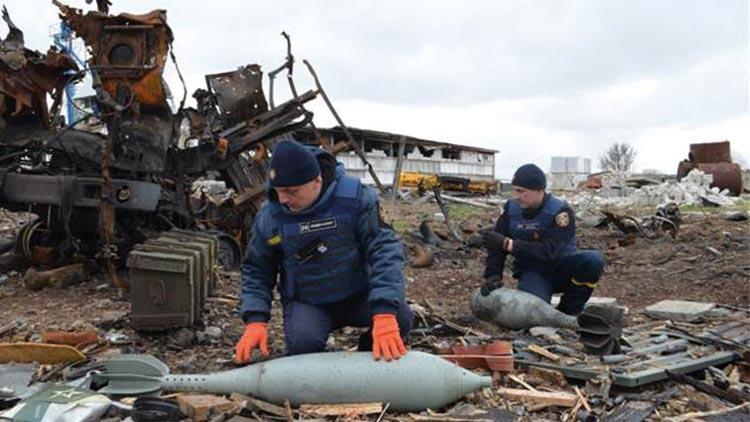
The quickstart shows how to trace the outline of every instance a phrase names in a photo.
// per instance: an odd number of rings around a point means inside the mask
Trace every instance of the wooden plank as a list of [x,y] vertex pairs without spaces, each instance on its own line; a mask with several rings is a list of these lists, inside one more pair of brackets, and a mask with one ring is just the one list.
[[516,376],[510,373],[509,377],[510,379],[526,388],[527,389],[531,391],[538,391],[537,389],[525,382],[523,380]]
[[287,417],[287,412],[285,408],[251,397],[238,393],[234,393],[230,395],[230,400],[237,402],[241,402],[245,401],[247,404],[247,408],[253,409],[257,409],[264,412],[274,415],[282,417]]
[[552,385],[558,388],[565,388],[568,384],[564,376],[560,371],[537,367],[533,367],[529,369],[526,377],[526,381],[534,385],[544,385],[542,384]]
[[583,395],[579,388],[576,386],[574,386],[574,391],[575,389],[576,394],[582,403],[587,412],[591,413],[591,408],[586,399]]
[[517,400],[526,400],[541,404],[545,404],[566,407],[574,407],[579,400],[577,395],[565,392],[550,392],[532,391],[520,389],[500,388],[497,391],[505,398]]
[[713,418],[721,416],[725,417],[728,420],[730,420],[730,415],[740,417],[737,419],[747,417],[750,413],[750,403],[745,403],[734,407],[717,411],[705,412],[698,412],[688,413],[680,416],[667,418],[664,420],[671,422],[683,422],[699,420],[710,417]]
[[750,402],[750,395],[739,391],[726,390],[726,391],[686,375],[679,374],[668,371],[667,372],[668,377],[673,380],[684,384],[688,384],[700,391],[714,396],[730,402],[734,404],[741,404]]
[[378,414],[382,412],[383,407],[382,403],[364,403],[358,404],[338,404],[334,405],[316,404],[301,404],[299,407],[299,411],[305,414],[319,416],[346,416],[348,417],[360,415],[374,414]]
[[530,344],[526,349],[526,350],[546,358],[554,362],[560,361],[560,357],[557,355],[535,344]]
[[654,411],[657,407],[656,403],[645,401],[624,402],[620,407],[616,408],[613,413],[607,416],[607,421],[618,422],[641,422],[647,419]]

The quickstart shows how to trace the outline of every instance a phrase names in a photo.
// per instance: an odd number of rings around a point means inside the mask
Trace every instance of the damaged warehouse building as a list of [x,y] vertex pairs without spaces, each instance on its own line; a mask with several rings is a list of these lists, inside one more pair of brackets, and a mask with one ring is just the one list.
[[[285,32],[286,60],[270,72],[244,61],[230,71],[205,75],[205,86],[193,91],[194,107],[186,106],[187,86],[174,111],[162,72],[173,61],[172,46],[175,36],[164,9],[142,14],[109,14],[109,1],[99,1],[88,12],[54,1],[62,22],[87,45],[86,63],[55,47],[43,54],[25,47],[23,32],[5,8],[2,17],[9,30],[0,48],[0,421],[75,420],[175,421],[320,420],[426,421],[555,420],[559,421],[750,420],[750,238],[747,227],[747,187],[742,185],[740,167],[732,160],[729,143],[694,144],[674,180],[614,186],[591,180],[590,162],[575,157],[554,157],[551,183],[570,192],[566,199],[576,212],[579,247],[601,250],[609,265],[588,307],[577,317],[562,313],[543,300],[514,288],[512,258],[505,268],[507,284],[482,297],[478,291],[487,254],[481,246],[481,230],[494,225],[506,199],[497,182],[499,151],[345,125],[308,60],[302,60],[315,85],[304,91],[295,85],[291,39]],[[362,329],[347,327],[333,331],[325,353],[284,356],[282,314],[276,305],[268,323],[270,357],[255,357],[251,365],[239,366],[232,358],[233,346],[245,328],[239,312],[240,268],[254,218],[267,198],[267,171],[275,145],[291,137],[334,154],[352,175],[380,190],[381,225],[393,228],[403,244],[408,305],[415,318],[405,357],[390,363],[373,361],[370,353],[356,352]],[[90,75],[95,95],[78,101],[77,117],[65,123],[63,112],[65,85],[83,80]],[[338,125],[330,128],[316,127],[309,103],[322,100]],[[274,79],[281,74],[289,85],[290,98],[274,98]],[[226,187],[216,193],[205,187],[214,184]]]
[[[427,175],[433,174],[467,181],[471,180],[487,182],[489,186],[495,183],[495,171],[496,155],[498,151],[494,150],[431,140],[426,140],[404,135],[349,127],[348,132],[362,144],[367,162],[373,167],[380,182],[392,185],[396,175],[405,172]],[[356,176],[368,184],[375,184],[374,180],[368,172],[366,164],[354,152],[338,153],[336,158],[343,163],[348,173]],[[328,144],[333,146],[346,140],[346,133],[339,127],[318,130]],[[297,137],[301,139],[309,139],[310,131]]]

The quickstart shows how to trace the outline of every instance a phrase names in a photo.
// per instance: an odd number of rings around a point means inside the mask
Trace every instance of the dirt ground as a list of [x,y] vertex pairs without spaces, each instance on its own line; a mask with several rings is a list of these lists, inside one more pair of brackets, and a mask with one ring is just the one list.
[[[150,353],[166,361],[174,373],[210,371],[232,368],[234,346],[244,328],[237,314],[238,273],[222,273],[218,285],[218,295],[211,300],[201,326],[159,333],[138,333],[129,328],[129,297],[108,285],[102,274],[94,275],[83,283],[65,288],[49,288],[32,293],[23,284],[23,269],[15,269],[0,276],[0,327],[9,325],[13,328],[0,334],[0,342],[23,341],[40,341],[43,330],[78,330],[91,327],[112,341],[89,352],[92,356],[103,357],[110,353]],[[578,228],[578,248],[603,250],[609,265],[594,295],[614,297],[634,315],[646,305],[665,299],[706,301],[739,306],[750,305],[750,231],[748,222],[728,222],[717,212],[685,214],[676,240],[666,235],[654,240],[636,237],[634,243],[624,246],[624,235],[615,228]],[[493,335],[498,338],[512,338],[512,333],[479,321],[471,315],[468,299],[481,282],[485,252],[449,239],[444,223],[433,221],[429,224],[437,234],[444,237],[439,247],[429,246],[435,253],[435,264],[428,268],[406,267],[407,297],[416,305],[437,310],[446,319]],[[432,219],[439,210],[436,204],[392,203],[383,201],[384,216],[395,228],[405,243],[408,259],[413,259],[412,246],[419,242],[414,234],[424,219]],[[455,229],[467,240],[476,228],[492,224],[498,209],[482,209],[461,205],[451,206],[450,216]],[[270,335],[272,354],[283,354],[283,343],[278,302],[274,309]],[[331,349],[350,349],[356,345],[358,329],[344,329],[333,334]],[[18,229],[13,219],[5,219],[0,225],[0,234],[9,237]],[[4,265],[11,267],[19,265],[6,255]],[[515,284],[506,267],[505,281],[511,285]],[[432,345],[421,342],[416,347],[430,351]],[[482,404],[481,396],[467,399]]]

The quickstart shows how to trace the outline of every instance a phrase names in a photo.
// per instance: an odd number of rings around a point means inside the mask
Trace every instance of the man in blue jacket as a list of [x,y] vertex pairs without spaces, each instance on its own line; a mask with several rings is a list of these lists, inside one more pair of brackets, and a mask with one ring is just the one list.
[[575,214],[566,202],[545,192],[546,180],[543,171],[534,164],[525,164],[516,171],[511,182],[513,198],[507,202],[494,228],[482,232],[482,242],[488,253],[481,292],[484,296],[502,285],[502,274],[507,254],[515,256],[514,275],[519,280],[518,289],[533,294],[549,303],[553,293],[563,293],[558,309],[567,314],[576,315],[582,311],[603,272],[605,261],[601,252],[588,250],[580,251],[576,249],[575,232]]
[[269,172],[269,199],[256,216],[241,271],[241,316],[247,327],[236,348],[236,362],[241,363],[249,361],[253,350],[258,347],[263,355],[267,355],[267,322],[270,316],[272,292],[277,280],[283,306],[286,351],[289,355],[324,351],[331,330],[344,326],[371,327],[359,340],[359,350],[372,350],[374,358],[396,359],[407,353],[403,341],[410,328],[412,316],[405,299],[404,262],[402,246],[392,230],[383,223],[380,214],[377,194],[369,187],[361,184],[359,179],[346,175],[342,165],[331,155],[320,149],[304,146],[293,140],[284,140],[273,149]]

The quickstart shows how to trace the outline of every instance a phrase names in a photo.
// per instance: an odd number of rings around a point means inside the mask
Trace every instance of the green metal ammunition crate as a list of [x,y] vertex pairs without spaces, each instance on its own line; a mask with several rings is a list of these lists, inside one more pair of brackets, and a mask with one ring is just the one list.
[[127,263],[130,272],[131,322],[134,329],[139,330],[160,330],[191,325],[195,319],[197,302],[194,296],[194,290],[195,258],[184,255],[134,249],[128,254]]

